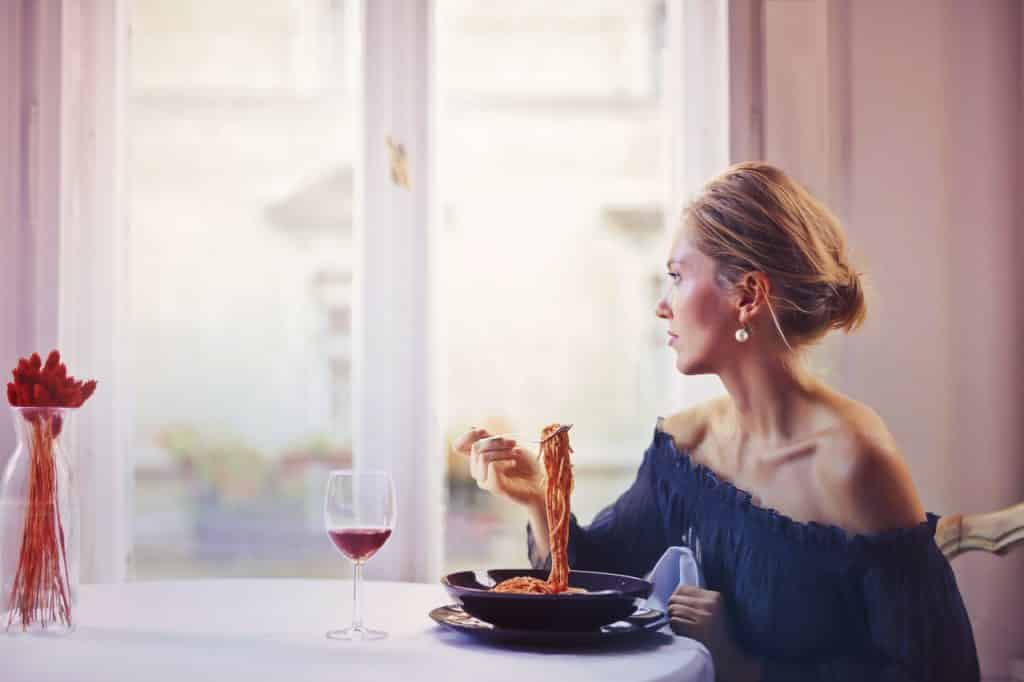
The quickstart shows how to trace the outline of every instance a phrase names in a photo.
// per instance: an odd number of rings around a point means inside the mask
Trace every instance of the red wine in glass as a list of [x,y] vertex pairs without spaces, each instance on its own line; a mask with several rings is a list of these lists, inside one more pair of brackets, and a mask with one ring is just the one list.
[[393,533],[396,511],[394,487],[391,476],[387,472],[340,470],[330,472],[326,487],[324,510],[324,524],[328,536],[338,551],[353,563],[353,617],[351,626],[326,633],[330,639],[363,641],[385,638],[386,633],[368,628],[363,624],[361,609],[362,566],[375,555]]
[[347,528],[345,529],[329,530],[328,534],[335,545],[346,557],[355,562],[365,561],[372,557],[383,545],[393,532],[390,528]]

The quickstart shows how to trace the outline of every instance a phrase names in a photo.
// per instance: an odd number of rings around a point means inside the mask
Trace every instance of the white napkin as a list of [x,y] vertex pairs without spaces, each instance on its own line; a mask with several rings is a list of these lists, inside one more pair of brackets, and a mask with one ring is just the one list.
[[647,578],[653,585],[652,593],[645,603],[648,608],[658,609],[667,612],[669,598],[680,585],[690,585],[704,588],[704,581],[693,553],[688,547],[672,546],[667,549],[657,562]]

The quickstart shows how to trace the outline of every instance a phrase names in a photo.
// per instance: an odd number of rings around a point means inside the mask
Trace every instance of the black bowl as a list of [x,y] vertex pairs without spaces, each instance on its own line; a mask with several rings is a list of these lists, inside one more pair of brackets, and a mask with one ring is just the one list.
[[518,576],[528,576],[547,580],[548,571],[525,569],[492,569],[479,571],[465,571],[448,574],[441,581],[452,598],[458,600],[466,612],[479,619],[503,628],[577,632],[599,628],[610,623],[629,617],[636,609],[636,600],[648,598],[653,587],[650,582],[631,576],[608,573],[570,570],[568,586],[586,589],[588,593],[546,595],[505,593],[492,592],[490,588],[507,579]]

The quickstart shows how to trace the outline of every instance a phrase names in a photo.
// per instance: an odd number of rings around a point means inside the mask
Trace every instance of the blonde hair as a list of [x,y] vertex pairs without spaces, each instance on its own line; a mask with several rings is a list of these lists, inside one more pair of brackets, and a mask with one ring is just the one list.
[[762,272],[773,285],[769,306],[783,339],[788,345],[787,334],[797,343],[811,343],[832,329],[851,331],[861,325],[866,316],[866,305],[860,276],[849,264],[845,237],[838,219],[806,190],[778,168],[759,162],[747,162],[734,165],[708,183],[685,211],[685,224],[698,250],[717,262],[719,280],[726,286],[734,285],[748,272]]

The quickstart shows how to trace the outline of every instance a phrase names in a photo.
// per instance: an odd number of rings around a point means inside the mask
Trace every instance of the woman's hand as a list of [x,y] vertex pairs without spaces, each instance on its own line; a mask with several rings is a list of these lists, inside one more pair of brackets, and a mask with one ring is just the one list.
[[717,678],[720,682],[739,682],[760,680],[760,665],[758,661],[746,655],[732,637],[729,627],[728,616],[721,593],[692,586],[683,585],[678,588],[669,599],[668,610],[671,628],[676,634],[694,639],[704,644],[711,654]]
[[493,438],[485,429],[474,429],[454,440],[453,447],[456,451],[469,457],[470,463],[470,473],[481,489],[509,499],[519,504],[533,508],[544,506],[543,478],[534,453],[516,446],[516,441],[505,438]]

